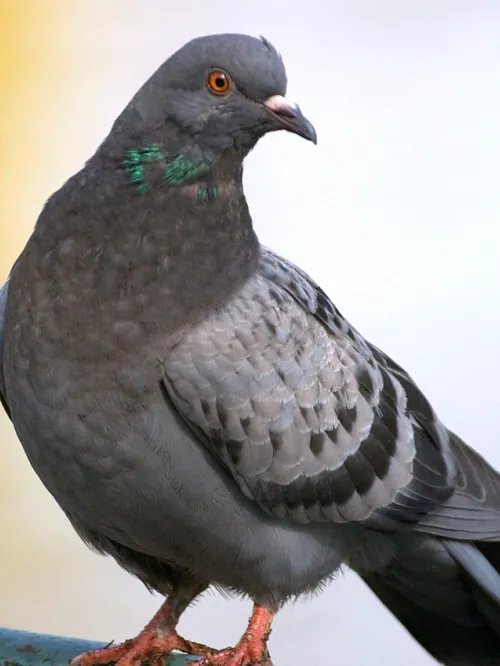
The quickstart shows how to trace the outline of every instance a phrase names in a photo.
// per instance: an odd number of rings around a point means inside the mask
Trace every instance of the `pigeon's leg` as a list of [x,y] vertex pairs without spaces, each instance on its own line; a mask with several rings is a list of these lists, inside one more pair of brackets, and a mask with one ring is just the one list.
[[237,645],[233,648],[228,648],[207,656],[200,661],[196,662],[196,666],[273,666],[267,648],[267,641],[269,636],[274,615],[271,611],[255,603],[254,609],[247,628]]
[[204,657],[212,654],[216,651],[203,645],[182,638],[176,631],[177,624],[182,613],[196,596],[202,592],[207,586],[181,586],[173,590],[154,617],[138,636],[123,643],[84,653],[71,660],[71,666],[96,666],[116,662],[118,666],[137,666],[146,661],[151,664],[164,664],[164,658],[174,650],[182,651],[187,654]]

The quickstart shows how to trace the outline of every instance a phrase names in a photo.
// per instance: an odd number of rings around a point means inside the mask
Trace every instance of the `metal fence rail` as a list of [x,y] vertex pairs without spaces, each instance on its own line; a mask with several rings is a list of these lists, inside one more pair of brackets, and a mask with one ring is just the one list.
[[[0,666],[67,666],[70,659],[83,652],[94,649],[105,647],[103,643],[77,639],[0,628]],[[174,655],[166,660],[167,666],[184,666],[197,659],[180,655]]]

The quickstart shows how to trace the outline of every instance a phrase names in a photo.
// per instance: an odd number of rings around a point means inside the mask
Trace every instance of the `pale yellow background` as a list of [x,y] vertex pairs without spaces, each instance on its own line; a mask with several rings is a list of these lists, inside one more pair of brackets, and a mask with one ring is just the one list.
[[[205,1],[129,0],[0,0],[0,275],[2,281],[25,242],[48,195],[85,162],[135,90],[173,49],[197,34],[230,30],[266,35],[282,52],[289,69],[290,91],[316,125],[320,141],[317,149],[290,136],[267,137],[247,161],[246,185],[257,229],[263,240],[310,271],[350,319],[364,334],[409,368],[434,403],[441,417],[500,467],[498,415],[500,408],[500,250],[498,177],[500,162],[500,5],[496,0],[475,2],[456,0],[372,0]],[[108,640],[136,633],[160,603],[111,561],[88,552],[32,472],[5,416],[0,417],[0,625]],[[432,662],[353,575],[349,574],[312,602],[287,608],[277,620],[270,647],[277,664],[326,663],[388,665],[423,666]],[[249,604],[209,596],[187,615],[182,626],[191,637],[221,646],[234,641],[245,625]]]

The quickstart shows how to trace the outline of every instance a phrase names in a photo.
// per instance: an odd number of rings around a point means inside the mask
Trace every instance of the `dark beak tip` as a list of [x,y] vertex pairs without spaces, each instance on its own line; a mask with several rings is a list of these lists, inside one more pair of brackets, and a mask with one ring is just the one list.
[[298,106],[293,109],[290,109],[290,114],[284,115],[282,117],[290,122],[290,129],[303,138],[311,142],[315,145],[317,145],[317,134],[313,125],[303,114]]
[[318,141],[317,137],[317,133],[314,127],[311,123],[308,123],[308,127],[309,133],[308,137],[305,137],[309,140],[315,145],[317,145]]
[[283,121],[283,128],[290,131],[307,140],[312,142],[315,145],[317,145],[317,134],[313,125],[302,113],[298,108],[294,114],[279,114]]
[[315,145],[317,145],[317,133],[314,127],[310,121],[304,116],[301,113],[296,116],[295,123],[293,123],[290,129],[303,138],[311,142]]

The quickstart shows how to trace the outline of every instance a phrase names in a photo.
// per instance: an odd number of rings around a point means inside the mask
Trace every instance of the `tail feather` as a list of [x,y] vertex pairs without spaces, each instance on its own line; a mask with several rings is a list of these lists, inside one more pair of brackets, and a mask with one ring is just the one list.
[[[478,549],[475,545],[467,542],[459,541],[442,541],[448,551],[487,596],[500,608],[500,573],[495,567]],[[496,547],[500,552],[500,543]]]
[[[500,607],[478,588],[463,582],[463,589],[467,591],[467,604],[469,608],[463,619],[451,618],[439,608],[432,610],[425,608],[409,594],[407,589],[394,584],[393,580],[382,574],[369,574],[362,576],[364,581],[418,642],[435,658],[441,663],[447,666],[498,666],[500,662]],[[443,606],[453,602],[443,599]]]
[[382,572],[360,572],[362,578],[422,646],[430,652],[438,661],[447,666],[500,666],[500,475],[479,455],[454,434],[450,432],[450,445],[457,464],[456,490],[452,496],[422,519],[411,535],[392,535],[396,546],[394,558]]

